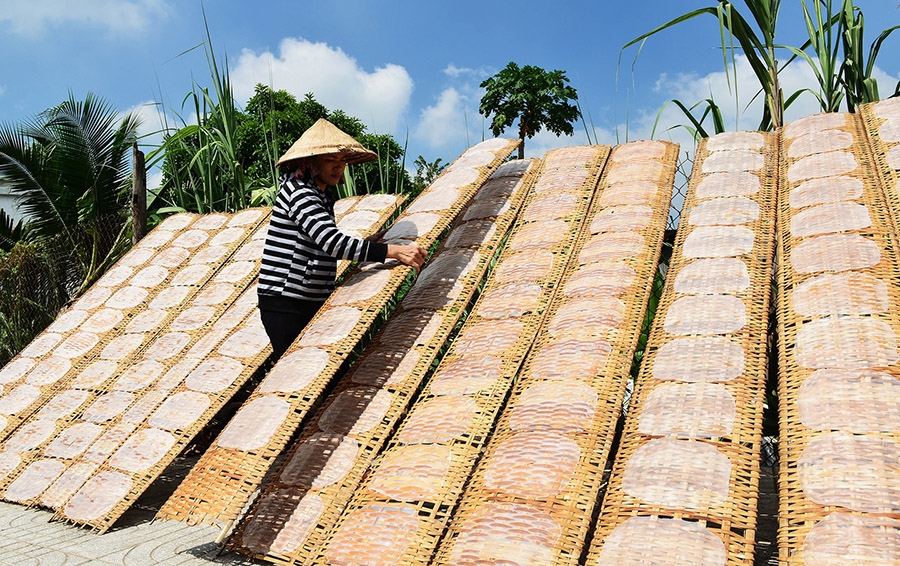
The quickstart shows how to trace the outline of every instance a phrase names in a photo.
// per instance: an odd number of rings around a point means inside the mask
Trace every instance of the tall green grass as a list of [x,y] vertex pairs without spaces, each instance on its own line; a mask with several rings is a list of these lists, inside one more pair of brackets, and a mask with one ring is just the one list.
[[[715,5],[688,12],[639,36],[625,44],[621,50],[637,45],[636,62],[647,39],[700,16],[715,16],[726,76],[737,105],[739,87],[735,59],[738,53],[745,57],[753,70],[757,82],[752,87],[757,92],[753,100],[764,97],[763,111],[757,130],[768,131],[784,125],[784,112],[805,92],[816,97],[822,112],[838,111],[843,101],[848,111],[853,112],[862,104],[879,100],[878,86],[874,74],[877,58],[886,40],[899,25],[882,30],[866,51],[864,40],[864,17],[861,9],[850,0],[798,0],[809,38],[800,46],[783,45],[776,41],[776,28],[781,9],[781,0],[743,0],[744,9],[751,15],[745,18],[735,1],[719,0]],[[726,127],[719,104],[712,96],[697,102],[673,100],[669,101],[681,110],[688,121],[675,127],[684,127],[697,138],[725,131]],[[786,67],[799,59],[805,61],[816,76],[818,86],[816,90],[805,88],[787,94],[783,93],[779,75]],[[704,125],[708,119],[712,121],[711,128]],[[742,110],[736,107],[736,117]],[[900,90],[900,81],[894,91]]]

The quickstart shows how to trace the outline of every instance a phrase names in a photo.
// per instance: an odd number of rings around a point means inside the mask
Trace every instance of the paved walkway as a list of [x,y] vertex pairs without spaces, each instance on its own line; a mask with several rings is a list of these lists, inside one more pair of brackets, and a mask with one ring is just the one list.
[[221,533],[217,526],[190,526],[177,521],[152,521],[155,514],[197,458],[176,460],[133,506],[105,533],[100,535],[85,528],[58,521],[51,521],[52,511],[0,502],[0,566],[75,566],[79,565],[122,566],[157,566],[257,565],[265,563],[251,560],[236,552],[221,553],[216,541]]
[[88,530],[60,522],[47,522],[53,514],[49,511],[29,508],[0,502],[0,564],[5,566],[98,565],[139,566],[161,565],[174,566],[194,566],[259,564],[233,552],[219,556],[215,540],[219,533],[217,528],[203,526],[193,527],[174,521],[144,522],[140,524],[115,527],[101,536]]

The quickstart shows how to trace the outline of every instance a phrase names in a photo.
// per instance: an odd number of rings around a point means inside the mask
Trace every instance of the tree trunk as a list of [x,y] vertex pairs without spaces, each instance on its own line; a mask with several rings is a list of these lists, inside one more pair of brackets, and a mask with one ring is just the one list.
[[133,146],[133,176],[132,199],[132,242],[135,246],[146,233],[147,210],[146,177],[146,172],[144,154],[138,150],[137,142]]

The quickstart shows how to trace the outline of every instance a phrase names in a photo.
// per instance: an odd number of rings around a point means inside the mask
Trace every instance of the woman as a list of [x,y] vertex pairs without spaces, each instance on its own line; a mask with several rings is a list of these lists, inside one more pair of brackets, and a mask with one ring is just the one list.
[[312,125],[275,164],[281,169],[280,186],[271,217],[263,253],[258,288],[259,306],[262,322],[271,342],[276,360],[281,357],[326,300],[335,287],[337,259],[383,263],[386,259],[395,259],[418,270],[426,259],[426,250],[418,245],[392,245],[355,238],[340,232],[336,225],[333,206],[336,199],[325,189],[341,182],[346,165],[375,160],[377,156],[324,118]]

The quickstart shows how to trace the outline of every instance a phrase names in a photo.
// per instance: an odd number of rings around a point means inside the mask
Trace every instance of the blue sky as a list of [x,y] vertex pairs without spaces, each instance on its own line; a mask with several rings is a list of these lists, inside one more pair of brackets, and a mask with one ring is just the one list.
[[[486,119],[478,114],[479,83],[511,62],[565,71],[593,130],[592,140],[610,144],[649,137],[657,111],[670,98],[692,103],[713,95],[729,114],[728,129],[754,129],[761,113],[756,107],[741,114],[734,109],[723,73],[717,23],[708,15],[651,37],[633,68],[634,48],[625,51],[619,64],[621,47],[633,38],[692,9],[715,5],[715,0],[649,0],[626,2],[535,2],[356,0],[205,0],[204,6],[216,56],[227,60],[239,105],[246,102],[258,82],[302,96],[309,91],[330,109],[340,108],[362,120],[370,132],[392,134],[400,141],[408,139],[409,163],[417,156],[450,162],[469,146],[491,135]],[[145,117],[144,132],[159,128],[159,110],[181,112],[181,101],[194,84],[211,85],[203,49],[190,50],[206,39],[200,0],[1,0],[0,21],[0,122],[20,122],[66,99],[70,90],[79,99],[89,91],[103,97],[121,111],[140,111]],[[882,30],[900,23],[899,0],[856,0],[867,18],[867,44]],[[900,76],[900,35],[898,31],[881,51],[878,74],[883,97],[892,92]],[[781,42],[799,45],[805,38],[799,0],[783,0],[778,31]],[[526,155],[539,156],[552,147],[588,143],[581,124],[570,139],[543,132],[526,142]],[[813,75],[801,63],[781,77],[787,91],[809,85]],[[789,120],[818,111],[810,96],[789,113]],[[671,137],[687,148],[690,141],[679,130],[656,137]],[[676,110],[665,111],[663,124],[682,122]],[[749,86],[738,94],[744,102],[754,95]],[[503,135],[516,137],[515,126]],[[742,76],[750,70],[738,65]]]

